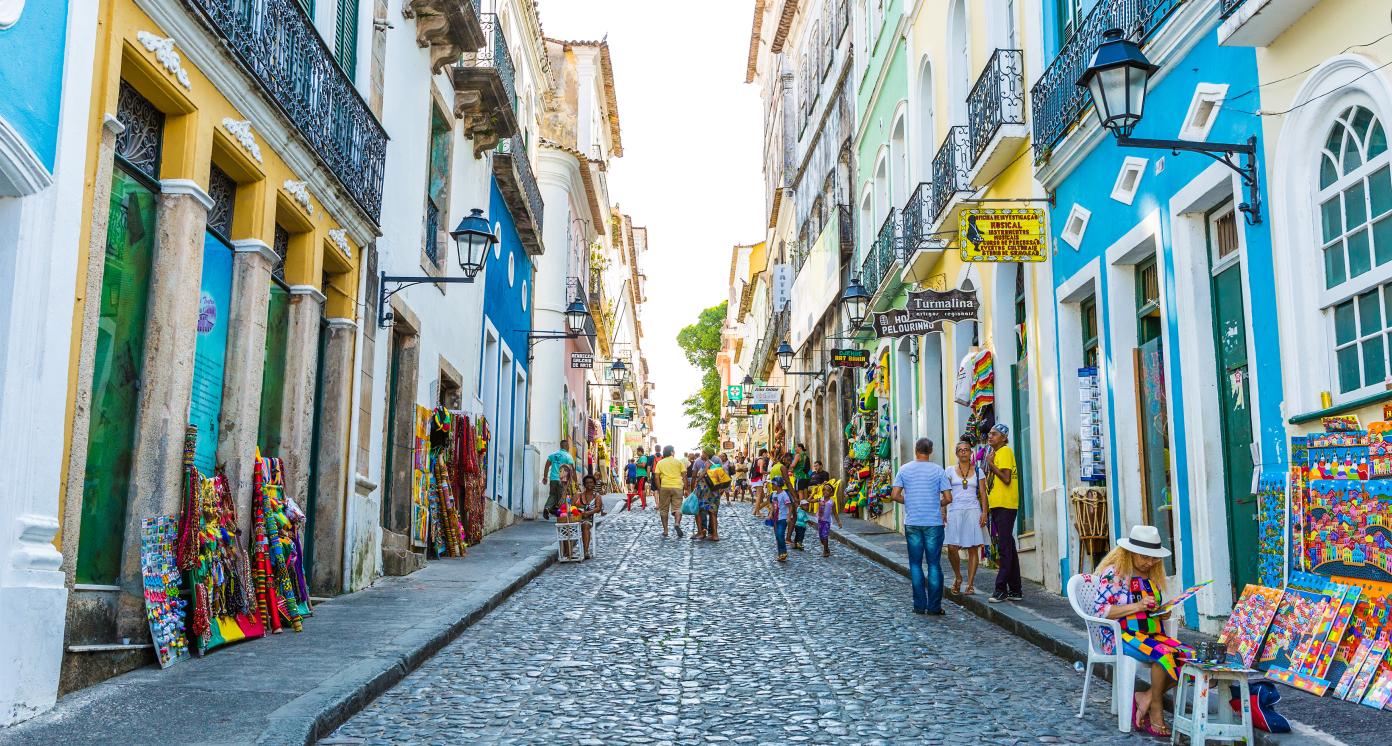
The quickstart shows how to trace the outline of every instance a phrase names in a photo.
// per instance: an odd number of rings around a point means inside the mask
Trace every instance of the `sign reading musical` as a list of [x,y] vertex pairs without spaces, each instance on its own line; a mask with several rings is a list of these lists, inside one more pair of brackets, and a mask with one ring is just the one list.
[[1041,262],[1047,259],[1045,248],[1045,210],[1034,208],[991,209],[981,208],[969,208],[962,212],[959,229],[959,246],[962,260],[966,262]]

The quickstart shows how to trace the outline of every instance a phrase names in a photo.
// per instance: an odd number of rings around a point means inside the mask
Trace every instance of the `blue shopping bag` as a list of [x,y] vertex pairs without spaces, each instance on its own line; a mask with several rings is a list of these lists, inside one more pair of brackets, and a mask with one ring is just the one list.
[[681,512],[685,515],[696,515],[699,511],[699,499],[694,491],[685,498],[681,506]]

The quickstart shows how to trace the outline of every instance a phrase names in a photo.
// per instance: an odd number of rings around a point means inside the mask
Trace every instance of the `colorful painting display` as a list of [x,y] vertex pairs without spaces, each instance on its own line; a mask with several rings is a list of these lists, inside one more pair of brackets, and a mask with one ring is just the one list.
[[1263,670],[1274,665],[1280,667],[1288,666],[1301,635],[1326,599],[1289,588],[1283,593],[1281,603],[1271,623],[1257,663],[1257,668]]
[[1250,668],[1254,665],[1264,639],[1282,601],[1283,593],[1278,589],[1249,584],[1243,591],[1238,602],[1218,638],[1219,642],[1225,644],[1228,653],[1239,657],[1245,667]]
[[1288,475],[1285,471],[1261,472],[1258,482],[1257,503],[1258,537],[1258,583],[1269,588],[1278,588],[1284,585],[1287,553],[1286,542],[1287,510],[1286,492],[1288,483]]
[[431,475],[428,465],[429,445],[430,410],[417,404],[415,420],[415,436],[412,454],[412,509],[411,540],[413,547],[427,547],[430,525],[430,513],[429,502]]
[[[1348,479],[1317,479],[1310,483],[1304,507],[1303,540],[1304,565],[1315,572],[1385,582],[1392,581],[1392,480],[1362,480]],[[1341,464],[1338,469],[1343,473],[1348,467]],[[1366,456],[1361,467],[1367,469]]]
[[161,667],[165,668],[188,657],[189,651],[185,628],[186,601],[180,598],[181,574],[177,566],[175,548],[179,524],[173,516],[158,516],[142,520],[141,549],[141,561],[143,588],[147,618],[155,652]]
[[1351,618],[1361,589],[1354,587],[1341,587],[1317,612],[1308,631],[1302,638],[1291,657],[1291,665],[1284,667],[1271,667],[1267,677],[1323,697],[1331,682],[1325,678],[1335,657],[1335,653]]

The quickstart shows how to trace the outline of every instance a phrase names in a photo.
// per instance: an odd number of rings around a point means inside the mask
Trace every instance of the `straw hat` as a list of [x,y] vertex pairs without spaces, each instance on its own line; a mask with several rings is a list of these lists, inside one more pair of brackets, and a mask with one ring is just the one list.
[[1159,558],[1170,557],[1171,551],[1163,546],[1158,529],[1154,526],[1138,525],[1132,528],[1129,536],[1120,540],[1118,544],[1132,553]]

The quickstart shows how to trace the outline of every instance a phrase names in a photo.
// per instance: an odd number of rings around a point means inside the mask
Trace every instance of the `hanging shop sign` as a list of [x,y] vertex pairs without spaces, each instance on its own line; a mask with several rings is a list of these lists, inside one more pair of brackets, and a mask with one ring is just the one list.
[[750,416],[759,415],[766,415],[768,412],[768,404],[751,404],[747,406],[747,411]]
[[623,441],[624,445],[630,448],[635,448],[643,445],[643,435],[641,432],[633,431],[626,431],[623,435]]
[[612,423],[616,428],[621,428],[629,426],[631,424],[631,420],[626,417],[618,416],[613,418]]
[[731,417],[749,417],[749,407],[742,405],[731,405],[728,409],[728,415]]
[[777,387],[762,386],[764,387],[755,387],[749,400],[753,404],[775,404],[779,402],[781,397],[781,389]]
[[873,314],[873,324],[877,337],[897,337],[913,335],[921,335],[933,332],[941,331],[941,323],[917,317],[906,310],[900,309],[895,309],[886,312]]
[[772,285],[773,307],[774,312],[782,311],[787,306],[791,299],[794,280],[794,273],[790,264],[775,264],[771,269]]
[[729,385],[727,388],[727,400],[731,402],[736,402],[743,401],[744,397],[744,390],[742,385]]
[[964,262],[1041,262],[1046,260],[1044,210],[1036,208],[993,209],[987,208],[970,208],[963,211],[960,219],[959,242],[961,257]]
[[576,352],[572,352],[570,359],[570,369],[593,369],[594,357],[592,353]]
[[832,351],[831,362],[832,367],[847,368],[858,368],[863,367],[868,364],[869,354],[869,350],[855,349],[837,349]]
[[931,322],[947,321],[952,323],[977,319],[980,303],[975,291],[955,289],[947,291],[924,290],[909,293],[905,311],[913,318]]
[[623,416],[627,410],[622,404],[609,404],[607,412],[612,415]]

